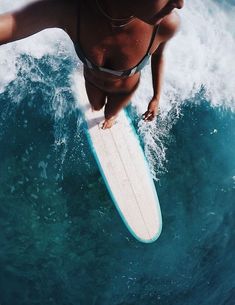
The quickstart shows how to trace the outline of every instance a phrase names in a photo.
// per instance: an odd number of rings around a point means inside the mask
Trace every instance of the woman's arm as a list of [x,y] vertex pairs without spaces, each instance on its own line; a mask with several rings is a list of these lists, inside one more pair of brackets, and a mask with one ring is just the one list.
[[163,84],[164,72],[164,52],[167,42],[174,36],[178,29],[180,24],[180,20],[178,15],[176,13],[172,13],[164,19],[160,25],[158,33],[161,42],[157,49],[153,54],[151,60],[152,81],[153,89],[153,97],[149,103],[147,111],[143,115],[143,119],[146,121],[152,121],[157,114],[160,100],[161,92]]
[[164,67],[164,57],[163,50],[164,52],[165,43],[162,43],[158,48],[151,58],[152,83],[153,87],[153,96],[150,102],[149,102],[147,111],[144,113],[143,117],[145,121],[152,121],[157,114],[160,99],[162,86],[163,85]]
[[66,12],[68,5],[65,4],[65,1],[51,0],[43,0],[28,5],[19,10],[1,15],[0,16],[0,45],[24,38],[25,38],[47,28],[51,28],[55,27],[64,28],[64,16]]

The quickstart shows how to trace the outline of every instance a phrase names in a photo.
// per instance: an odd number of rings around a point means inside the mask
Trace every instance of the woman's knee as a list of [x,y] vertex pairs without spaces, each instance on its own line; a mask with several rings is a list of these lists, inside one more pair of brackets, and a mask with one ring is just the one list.
[[103,108],[104,104],[104,103],[100,104],[95,105],[97,104],[92,104],[92,109],[96,111],[99,111]]
[[103,91],[96,87],[92,84],[86,80],[85,82],[87,94],[89,101],[93,109],[93,110],[98,111],[102,109],[105,104],[106,100],[106,95]]

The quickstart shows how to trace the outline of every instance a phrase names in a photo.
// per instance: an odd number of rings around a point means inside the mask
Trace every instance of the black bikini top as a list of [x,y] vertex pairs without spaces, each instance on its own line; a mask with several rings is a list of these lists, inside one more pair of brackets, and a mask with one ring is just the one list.
[[[140,71],[148,63],[151,56],[152,55],[150,51],[154,42],[155,37],[157,33],[159,25],[155,26],[154,25],[153,31],[148,48],[146,54],[138,64],[134,67],[127,70],[122,71],[110,69],[102,66],[99,66],[93,63],[87,58],[82,49],[79,43],[79,42],[74,43],[75,49],[78,56],[85,66],[93,70],[105,72],[113,75],[121,77],[124,76],[130,76]],[[79,18],[78,17],[77,33],[79,33]],[[80,8],[81,7],[77,8],[80,9]]]

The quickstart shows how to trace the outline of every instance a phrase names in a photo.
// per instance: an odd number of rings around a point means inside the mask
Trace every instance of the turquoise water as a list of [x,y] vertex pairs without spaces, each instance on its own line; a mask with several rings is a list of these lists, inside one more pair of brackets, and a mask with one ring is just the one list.
[[[135,305],[235,305],[235,246],[234,242],[235,226],[234,220],[235,212],[235,114],[229,109],[213,106],[201,90],[194,99],[186,101],[181,108],[179,117],[172,126],[167,137],[162,139],[167,154],[163,170],[156,173],[159,179],[156,183],[163,216],[163,231],[158,241],[148,245],[136,241],[129,233],[122,222],[110,199],[87,142],[80,112],[76,107],[69,80],[72,64],[69,59],[58,60],[52,56],[45,56],[39,60],[23,54],[18,60],[19,67],[17,78],[8,84],[0,97],[0,305],[7,305]],[[133,119],[137,119],[134,113],[130,112]],[[163,122],[159,120],[159,129]]]

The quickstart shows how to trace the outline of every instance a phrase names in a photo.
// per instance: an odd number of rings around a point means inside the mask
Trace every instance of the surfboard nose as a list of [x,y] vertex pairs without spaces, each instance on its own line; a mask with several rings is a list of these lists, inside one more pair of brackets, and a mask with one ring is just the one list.
[[[153,189],[152,192],[152,199],[151,197],[152,202],[145,203],[146,206],[150,205],[153,208],[145,210],[143,214],[141,210],[137,210],[133,213],[134,212],[129,213],[125,212],[125,216],[122,215],[122,211],[118,211],[121,215],[124,222],[134,237],[138,240],[145,243],[151,243],[157,240],[161,234],[162,228],[162,218],[158,200],[157,195]],[[134,217],[134,222],[133,220]]]

